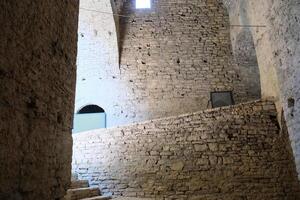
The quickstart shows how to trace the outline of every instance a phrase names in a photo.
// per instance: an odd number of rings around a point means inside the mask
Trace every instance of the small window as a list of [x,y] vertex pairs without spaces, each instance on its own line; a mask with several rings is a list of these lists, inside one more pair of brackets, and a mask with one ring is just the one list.
[[136,9],[150,9],[151,7],[151,0],[136,0]]
[[234,105],[234,103],[233,96],[231,91],[225,91],[221,92],[211,92],[211,96],[212,108],[214,108],[226,106]]

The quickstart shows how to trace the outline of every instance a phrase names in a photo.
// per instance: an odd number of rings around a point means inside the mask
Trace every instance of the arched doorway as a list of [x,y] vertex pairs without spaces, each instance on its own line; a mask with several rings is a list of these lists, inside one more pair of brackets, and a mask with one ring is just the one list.
[[[113,111],[117,103],[118,95],[117,91],[124,91],[119,88],[118,76],[119,74],[119,60],[117,36],[116,26],[113,9],[113,5],[110,0],[103,0],[99,1],[91,0],[80,1],[78,32],[77,70],[76,88],[75,107],[75,111],[77,111],[81,108],[92,103],[92,104],[104,106],[106,112],[110,113],[109,117],[115,116]],[[108,127],[113,119],[106,119]]]
[[75,133],[87,131],[95,129],[104,128],[106,128],[106,114],[103,108],[100,107],[96,105],[87,105],[80,109],[74,116],[73,129],[73,133]]

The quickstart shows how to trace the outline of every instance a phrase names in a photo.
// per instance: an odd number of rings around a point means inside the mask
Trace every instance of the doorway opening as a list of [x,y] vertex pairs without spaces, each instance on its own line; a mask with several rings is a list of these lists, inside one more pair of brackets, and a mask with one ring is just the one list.
[[87,105],[80,109],[74,116],[74,120],[73,125],[74,123],[73,129],[73,133],[75,133],[87,131],[95,129],[106,128],[106,114],[103,108],[100,107],[96,105]]

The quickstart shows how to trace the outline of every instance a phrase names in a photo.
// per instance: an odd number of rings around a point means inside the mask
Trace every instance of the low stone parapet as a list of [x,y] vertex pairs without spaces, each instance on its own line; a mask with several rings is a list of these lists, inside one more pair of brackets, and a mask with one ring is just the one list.
[[274,104],[268,101],[256,101],[234,106],[209,110],[173,117],[159,119],[122,127],[91,131],[73,135],[74,144],[73,149],[73,171],[82,179],[89,180],[90,184],[99,186],[102,192],[107,195],[144,198],[196,200],[201,199],[209,200],[222,199],[259,199],[263,200],[282,199],[299,199],[299,186],[293,158],[287,134],[280,132],[276,116],[276,110]]

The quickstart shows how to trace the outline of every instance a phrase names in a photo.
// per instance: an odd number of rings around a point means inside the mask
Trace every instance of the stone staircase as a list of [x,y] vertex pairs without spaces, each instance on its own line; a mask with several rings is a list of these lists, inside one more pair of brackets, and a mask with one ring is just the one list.
[[89,187],[89,185],[88,181],[80,180],[72,180],[71,184],[70,189],[68,189],[66,196],[65,195],[64,200],[108,200],[112,197],[102,196],[98,187]]

